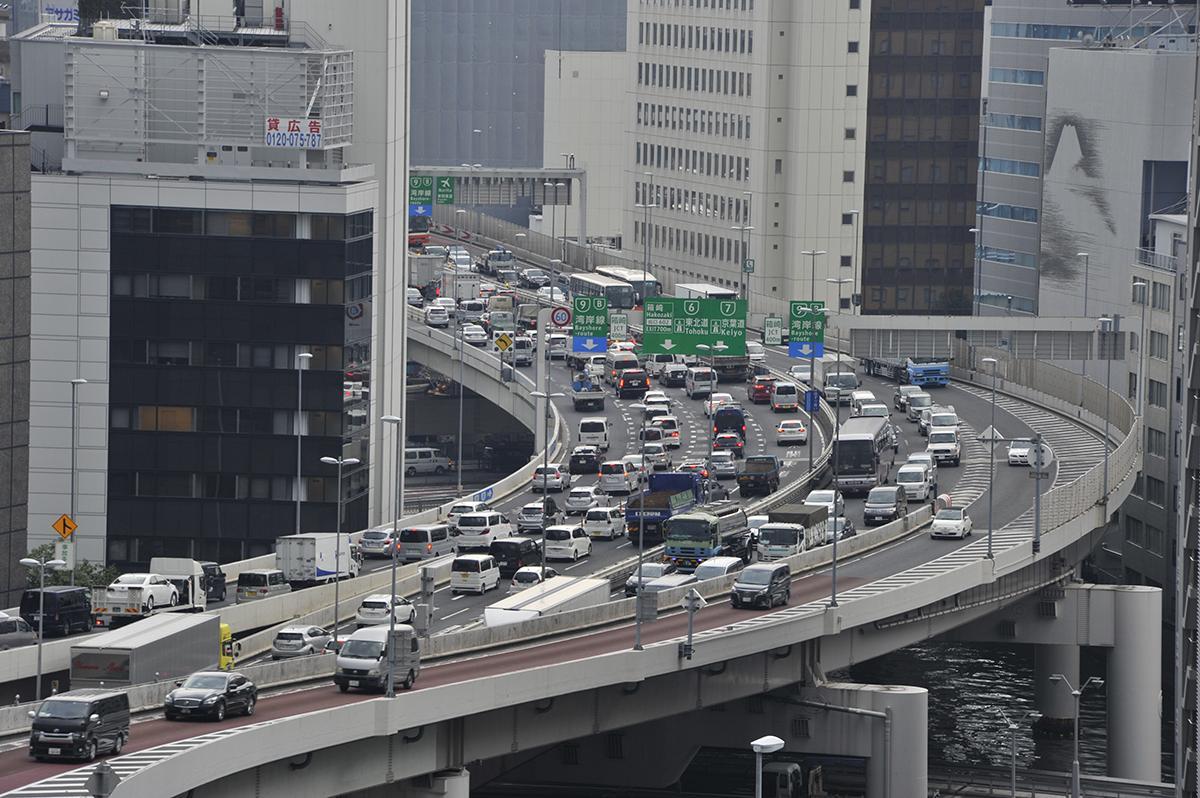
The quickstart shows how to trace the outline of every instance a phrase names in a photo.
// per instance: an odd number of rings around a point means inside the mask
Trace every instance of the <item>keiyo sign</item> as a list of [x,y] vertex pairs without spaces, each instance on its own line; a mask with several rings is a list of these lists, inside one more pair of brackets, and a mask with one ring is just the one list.
[[[738,299],[688,299],[668,297],[658,297],[646,301],[644,308],[643,338],[642,349],[643,353],[742,356],[746,354],[745,344],[747,301]],[[714,347],[721,343],[725,348],[719,352],[698,347]]]

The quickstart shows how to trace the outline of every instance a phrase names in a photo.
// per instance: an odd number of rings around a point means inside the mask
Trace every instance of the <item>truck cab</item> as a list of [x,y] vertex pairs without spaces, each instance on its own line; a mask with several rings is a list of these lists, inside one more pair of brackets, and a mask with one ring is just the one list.
[[[352,688],[367,690],[386,690],[391,663],[389,659],[389,630],[387,626],[374,626],[356,630],[341,646],[336,659],[334,681],[340,691],[345,692]],[[407,624],[396,624],[390,645],[395,649],[394,684],[403,689],[411,689],[420,671],[420,647],[419,638],[413,627]]]

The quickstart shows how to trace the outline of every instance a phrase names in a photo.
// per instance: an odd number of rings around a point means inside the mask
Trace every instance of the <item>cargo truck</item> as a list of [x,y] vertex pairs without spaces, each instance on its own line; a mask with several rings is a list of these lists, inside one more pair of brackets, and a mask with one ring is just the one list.
[[334,580],[357,577],[359,570],[358,550],[351,542],[349,535],[343,535],[339,548],[337,533],[305,533],[278,538],[276,542],[276,567],[283,572],[285,577],[294,589],[330,582]]
[[606,394],[603,388],[595,383],[586,373],[581,372],[576,374],[571,386],[570,393],[575,410],[598,410],[603,411],[605,403]]
[[855,372],[858,364],[857,360],[843,355],[839,358],[835,355],[825,355],[813,360],[813,386],[821,390],[824,400],[831,404],[837,403],[844,404],[849,403],[851,392],[859,389],[861,384]]
[[890,379],[902,384],[910,384],[926,387],[945,387],[950,381],[950,366],[949,359],[944,357],[869,357],[862,359],[862,366],[865,373]]
[[502,249],[492,250],[481,256],[476,261],[476,268],[481,274],[496,276],[499,269],[512,269],[516,262],[512,252]]
[[479,298],[480,276],[463,268],[454,269],[446,269],[441,272],[440,296],[453,298],[458,302]]
[[645,545],[652,545],[662,540],[664,525],[669,518],[693,510],[701,500],[703,487],[700,475],[693,472],[651,472],[647,491],[636,497],[630,497],[626,502],[626,527],[630,540],[636,541],[643,523],[645,527],[643,534]]
[[165,578],[177,588],[178,598],[175,604],[154,604],[147,600],[142,587],[127,587],[119,590],[108,587],[94,587],[91,591],[91,604],[95,625],[101,627],[113,627],[139,620],[162,612],[203,611],[207,605],[207,579],[202,565],[197,561],[185,558],[151,558],[149,574]]
[[679,572],[690,573],[701,562],[714,556],[734,556],[750,562],[750,533],[747,516],[735,500],[723,500],[703,505],[691,512],[675,515],[666,520],[664,532],[666,559],[675,564]]
[[72,689],[92,687],[121,687],[183,678],[197,670],[232,669],[237,646],[231,639],[228,625],[220,622],[219,616],[207,614],[185,615],[167,614],[144,619],[120,629],[89,637],[70,648],[70,685]]
[[486,607],[484,611],[485,626],[492,627],[534,619],[555,613],[599,605],[609,601],[611,591],[610,580],[602,579],[573,577],[560,575],[548,579],[532,587],[524,589]]
[[435,289],[441,278],[445,263],[445,258],[439,255],[408,254],[410,266],[408,286],[421,290],[423,295],[428,299],[434,295]]
[[802,553],[825,543],[829,510],[824,506],[790,504],[768,511],[768,522],[756,530],[756,549],[759,561],[772,561]]

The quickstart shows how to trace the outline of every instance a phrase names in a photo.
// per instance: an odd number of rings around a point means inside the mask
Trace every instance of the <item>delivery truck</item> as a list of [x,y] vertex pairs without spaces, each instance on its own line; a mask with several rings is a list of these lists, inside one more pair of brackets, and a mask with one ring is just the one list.
[[215,614],[166,614],[144,619],[115,630],[88,637],[70,648],[70,685],[72,689],[94,687],[121,687],[183,678],[197,670],[210,670],[222,667],[232,668],[237,646],[230,638],[229,627]]
[[164,612],[192,611],[196,612],[205,611],[207,604],[207,579],[202,565],[197,561],[186,558],[151,558],[149,574],[154,578],[162,577],[176,587],[178,597],[174,603],[154,602],[147,599],[146,588],[115,585],[91,588],[91,605],[95,626],[112,628]]
[[768,511],[768,522],[756,530],[756,549],[759,561],[772,561],[802,553],[825,543],[829,509],[825,506],[789,504]]
[[276,566],[295,590],[301,588],[358,576],[359,571],[359,554],[349,535],[343,534],[339,545],[337,533],[305,533],[278,538],[276,542]]
[[562,576],[555,576],[532,587],[524,589],[486,607],[484,611],[485,626],[492,627],[534,619],[555,613],[603,604],[609,600],[611,589],[609,580],[603,579]]
[[648,489],[640,495],[626,500],[626,528],[630,540],[637,540],[643,523],[645,527],[642,538],[645,545],[654,545],[662,540],[665,524],[671,517],[689,512],[700,502],[703,488],[700,475],[693,472],[652,472],[649,477]]

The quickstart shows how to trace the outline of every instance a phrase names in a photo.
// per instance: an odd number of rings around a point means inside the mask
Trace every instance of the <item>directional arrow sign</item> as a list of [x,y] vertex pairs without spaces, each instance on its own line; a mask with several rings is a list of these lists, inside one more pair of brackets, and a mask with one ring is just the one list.
[[455,203],[455,181],[453,177],[447,176],[439,176],[436,180],[436,204],[451,205]]
[[607,337],[594,337],[572,336],[573,342],[572,350],[575,352],[592,353],[597,353],[607,350]]
[[789,342],[788,352],[790,357],[807,358],[819,358],[824,356],[824,344],[805,341],[797,341],[793,340]]
[[573,301],[573,319],[572,328],[573,344],[572,349],[576,352],[589,352],[606,350],[609,333],[608,302],[605,297],[575,297]]
[[722,343],[726,348],[717,354],[742,358],[746,354],[745,341],[747,305],[746,300],[730,299],[687,299],[668,297],[656,297],[645,302],[642,351],[648,353],[699,355],[715,354],[710,350],[699,349],[698,345],[715,346]]
[[427,205],[432,205],[434,197],[434,178],[426,176],[409,176],[409,194],[408,201],[410,205],[420,204]]

